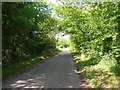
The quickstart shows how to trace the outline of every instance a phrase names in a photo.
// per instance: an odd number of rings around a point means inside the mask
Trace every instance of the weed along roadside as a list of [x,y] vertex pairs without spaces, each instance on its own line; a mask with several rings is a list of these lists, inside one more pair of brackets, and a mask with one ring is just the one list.
[[74,60],[74,64],[76,68],[75,72],[78,74],[79,78],[81,83],[80,84],[81,88],[89,88],[87,89],[91,88],[88,81],[85,79],[87,79],[84,72],[82,72],[82,70],[80,66],[74,58],[74,57],[73,53],[72,56]]
[[80,77],[81,75],[84,76],[84,82],[87,82],[83,85],[87,85],[92,88],[111,88],[119,90],[117,89],[120,88],[119,84],[120,82],[119,83],[120,79],[118,75],[117,77],[114,72],[113,74],[112,70],[111,72],[109,69],[110,66],[104,65],[109,63],[105,63],[105,61],[101,60],[102,61],[96,62],[95,63],[94,58],[90,57],[87,57],[89,56],[83,54],[77,53],[73,52],[75,53],[72,53],[72,57],[75,59],[75,63],[78,71],[76,72],[80,73]]
[[44,62],[44,61],[49,60],[47,59],[59,53],[60,52],[62,51],[60,50],[56,50],[51,53],[47,53],[43,55],[37,55],[36,57],[32,58],[31,59],[31,60],[23,62],[17,63],[8,68],[5,69],[2,74],[3,74],[3,78],[2,76],[3,80],[7,80],[7,79],[15,76],[21,74],[19,73],[23,73],[28,70],[31,69],[37,65]]

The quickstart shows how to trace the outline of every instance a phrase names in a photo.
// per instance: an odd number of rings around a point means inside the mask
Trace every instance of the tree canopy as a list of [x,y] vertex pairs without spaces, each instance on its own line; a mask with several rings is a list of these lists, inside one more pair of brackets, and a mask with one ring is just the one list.
[[[75,52],[81,55],[86,54],[84,55],[92,57],[91,61],[93,61],[92,65],[97,64],[101,61],[107,61],[113,65],[110,66],[110,70],[114,69],[115,73],[117,72],[116,76],[117,75],[120,75],[119,68],[120,70],[120,2],[88,2],[82,1],[82,2],[77,0],[68,2],[68,0],[59,0],[57,4],[55,5],[50,5],[44,2],[6,2],[2,3],[2,58],[2,63],[4,69],[8,67],[10,64],[14,64],[25,60],[25,58],[36,54],[41,54],[45,51],[50,50],[50,51],[55,50],[57,45],[68,46],[70,45],[71,50],[69,51],[74,52]],[[57,40],[56,38],[56,34],[60,32],[62,32],[69,35],[70,37],[70,43],[68,43],[65,39]]]
[[49,49],[55,49],[56,47],[55,45],[56,41],[55,39],[57,23],[58,23],[56,19],[52,17],[51,16],[51,10],[49,6],[46,3],[42,2],[37,3],[29,2],[6,2],[2,4],[2,25],[3,28],[2,33],[3,37],[2,38],[3,50],[2,48],[3,58],[3,67],[7,67],[9,64],[21,61],[21,57],[25,57],[36,53],[41,53],[46,50]]
[[61,22],[62,22],[60,26],[61,27],[60,30],[63,31],[64,31],[71,36],[71,40],[74,44],[74,48],[79,52],[85,52],[92,51],[92,50],[97,52],[98,53],[102,53],[103,55],[111,53],[116,59],[118,64],[119,63],[120,63],[120,44],[120,40],[119,21],[119,3],[117,2],[103,2],[95,3],[85,2],[82,4],[77,3],[73,2],[64,2],[64,4],[62,5],[54,6],[54,10],[55,10],[57,15],[61,17]]

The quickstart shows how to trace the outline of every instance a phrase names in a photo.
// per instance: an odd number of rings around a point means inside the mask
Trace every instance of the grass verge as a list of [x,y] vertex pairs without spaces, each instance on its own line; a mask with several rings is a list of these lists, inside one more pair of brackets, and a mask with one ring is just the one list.
[[5,79],[10,76],[28,67],[29,66],[30,66],[38,62],[40,62],[50,56],[56,54],[60,52],[60,50],[53,50],[55,51],[50,51],[52,52],[48,51],[43,53],[44,54],[38,55],[40,54],[36,55],[30,56],[32,57],[27,60],[23,60],[25,61],[22,60],[23,61],[15,64],[10,65],[8,68],[7,68],[2,71],[2,79]]
[[[89,86],[92,88],[107,88],[118,89],[119,87],[119,83],[120,79],[119,75],[117,75],[115,74],[120,71],[117,70],[117,71],[112,70],[111,68],[116,66],[114,62],[114,59],[113,61],[111,57],[111,59],[106,56],[103,58],[93,55],[88,56],[83,53],[81,54],[76,53],[72,53],[73,57],[75,60],[81,71],[81,72],[85,73],[85,76],[87,80],[88,83],[89,81]],[[120,67],[119,65],[117,68]]]

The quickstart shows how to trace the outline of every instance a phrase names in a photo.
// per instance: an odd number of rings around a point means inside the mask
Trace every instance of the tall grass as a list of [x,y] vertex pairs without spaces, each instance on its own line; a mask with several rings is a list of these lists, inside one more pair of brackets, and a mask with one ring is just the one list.
[[103,55],[102,53],[94,51],[88,51],[90,52],[75,54],[77,53],[73,53],[73,56],[76,61],[76,62],[80,67],[82,72],[84,72],[86,76],[87,80],[88,81],[90,86],[93,88],[119,88],[119,82],[120,70],[119,72],[120,68],[120,65],[118,65],[113,55],[111,54],[107,54]]

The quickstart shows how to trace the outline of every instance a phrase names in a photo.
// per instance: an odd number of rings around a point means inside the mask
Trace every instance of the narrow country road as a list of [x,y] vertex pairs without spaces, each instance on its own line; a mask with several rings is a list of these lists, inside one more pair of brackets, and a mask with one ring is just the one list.
[[19,88],[17,87],[22,88],[79,88],[80,86],[79,78],[77,74],[76,74],[74,70],[75,70],[75,67],[73,63],[73,59],[70,53],[68,52],[70,51],[65,50],[56,55],[52,57],[48,60],[44,62],[43,63],[38,65],[30,70],[27,71],[15,77],[8,80],[3,81],[3,88]]

